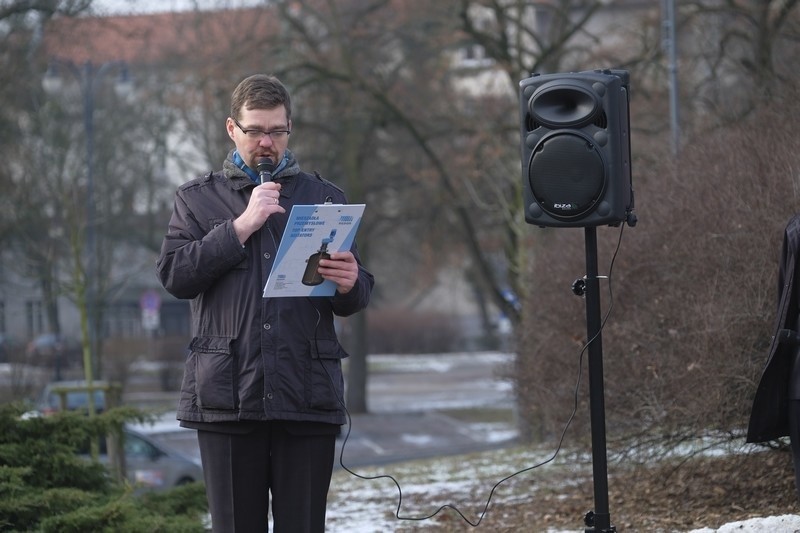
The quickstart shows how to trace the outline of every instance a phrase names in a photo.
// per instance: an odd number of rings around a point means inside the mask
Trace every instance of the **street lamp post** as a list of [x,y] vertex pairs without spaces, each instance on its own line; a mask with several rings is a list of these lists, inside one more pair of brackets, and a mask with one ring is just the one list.
[[[86,156],[86,240],[87,257],[84,282],[86,319],[82,326],[84,341],[83,359],[85,380],[89,389],[89,398],[93,397],[94,365],[96,361],[97,330],[97,251],[95,193],[94,189],[94,105],[96,83],[107,73],[114,70],[119,71],[120,77],[117,85],[118,93],[129,91],[130,85],[126,63],[122,61],[113,61],[95,65],[89,60],[80,65],[69,60],[54,58],[51,62],[43,81],[44,90],[51,94],[58,92],[64,83],[59,68],[66,70],[78,81],[82,97],[83,117],[85,134]],[[94,401],[89,401],[89,411],[94,412]]]

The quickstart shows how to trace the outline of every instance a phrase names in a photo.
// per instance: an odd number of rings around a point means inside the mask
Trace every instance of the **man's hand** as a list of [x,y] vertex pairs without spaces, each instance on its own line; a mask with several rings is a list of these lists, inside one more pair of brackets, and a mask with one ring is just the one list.
[[241,244],[244,245],[248,238],[256,231],[263,226],[269,216],[275,213],[285,213],[285,209],[279,205],[281,184],[274,182],[266,182],[254,188],[247,206],[244,212],[237,218],[233,222],[233,226]]
[[320,259],[318,272],[324,279],[332,281],[337,284],[337,291],[341,294],[346,294],[353,288],[358,278],[358,264],[351,251],[344,252],[335,252],[330,254],[330,259]]

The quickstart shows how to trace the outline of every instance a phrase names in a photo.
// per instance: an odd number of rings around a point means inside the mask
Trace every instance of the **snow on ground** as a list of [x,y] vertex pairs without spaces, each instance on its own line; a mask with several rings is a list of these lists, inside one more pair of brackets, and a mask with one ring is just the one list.
[[[387,531],[433,531],[437,529],[436,519],[423,519],[439,510],[440,506],[452,503],[469,521],[461,520],[453,509],[446,509],[437,515],[450,514],[448,524],[462,522],[464,531],[473,530],[470,526],[479,522],[493,484],[514,472],[544,462],[549,462],[544,468],[529,471],[503,482],[492,496],[492,503],[523,503],[535,497],[535,490],[549,486],[547,470],[552,469],[591,469],[591,457],[572,454],[563,450],[553,459],[554,450],[525,451],[503,449],[467,456],[431,460],[422,467],[403,463],[353,470],[369,479],[359,478],[342,469],[335,471],[329,499],[328,530],[333,533],[381,533]],[[463,363],[456,354],[427,359],[423,357],[385,357],[377,358],[382,369],[390,368],[395,372],[448,373]],[[773,533],[800,532],[800,516],[783,516],[758,518],[727,524],[718,529],[696,529],[690,533],[768,532]],[[676,454],[695,453],[701,448],[708,455],[751,452],[747,445],[709,436],[708,440],[695,443],[685,449],[674,450]],[[547,529],[546,533],[583,533],[582,516],[575,516],[575,529],[567,530]],[[495,365],[509,362],[499,354],[481,354],[480,357],[496,357]],[[425,436],[403,434],[402,439],[415,442]],[[477,529],[489,522],[495,523],[490,504],[486,520]],[[395,484],[388,475],[396,477],[402,491],[402,500]],[[449,401],[464,400],[449,391]],[[436,397],[425,397],[425,401],[442,400]]]
[[[462,520],[451,507],[443,510],[436,516],[449,515],[448,528],[461,522],[464,531],[499,528],[498,519],[492,513],[497,503],[524,505],[536,497],[537,488],[549,488],[548,469],[575,471],[591,468],[591,458],[562,451],[552,462],[553,450],[525,451],[505,449],[464,456],[430,460],[421,467],[412,463],[402,463],[354,470],[358,477],[344,470],[337,470],[332,481],[328,510],[328,531],[332,533],[382,533],[388,531],[437,531],[442,523],[428,517],[450,503],[467,518]],[[800,514],[749,519],[726,524],[718,529],[703,528],[681,533],[800,533]],[[505,481],[495,490],[485,519],[480,518],[494,483],[514,472],[545,462],[543,469],[533,469]],[[582,516],[575,516],[575,529],[542,529],[546,533],[584,533]],[[387,476],[395,477],[402,490],[401,500],[396,483]]]
[[784,515],[764,518],[757,518],[726,524],[718,529],[705,528],[693,530],[691,533],[737,533],[741,532],[746,533],[792,533],[800,531],[800,515]]
[[[442,526],[436,520],[447,514],[448,524],[463,523],[463,531],[491,530],[498,518],[492,515],[496,503],[526,505],[539,489],[552,488],[549,470],[558,469],[577,472],[591,470],[591,457],[563,450],[554,458],[555,449],[525,450],[502,448],[497,450],[454,457],[446,457],[352,469],[357,476],[340,467],[335,470],[329,497],[327,532],[332,533],[383,533],[389,531],[435,531]],[[382,372],[409,373],[414,384],[419,384],[420,376],[451,373],[464,365],[463,355],[438,355],[434,357],[375,357],[374,361]],[[682,533],[800,533],[800,514],[749,519],[726,524],[718,529],[704,528]],[[446,398],[433,394],[419,394],[419,400],[434,405],[447,400],[447,408],[473,408],[476,384],[470,380],[466,387],[472,394],[461,395],[459,389],[449,391]],[[742,442],[719,447],[711,435],[708,441],[696,443],[685,450],[676,450],[677,455],[703,448],[706,454],[745,453],[749,450]],[[494,405],[505,404],[508,392],[503,390],[504,380],[495,378],[481,382],[481,390],[493,392],[482,399]],[[513,437],[508,428],[487,424],[469,426],[472,433],[485,433],[487,441],[500,442]],[[143,429],[158,433],[188,431],[178,427],[173,411],[158,418]],[[388,414],[399,405],[409,408],[408,397],[401,403],[382,389],[373,403],[383,408],[380,413]],[[494,491],[485,521],[480,519],[494,484],[514,473],[541,463],[548,463],[542,468],[535,468],[505,481]],[[469,354],[470,361],[483,360],[499,365],[508,362],[508,354]],[[398,436],[410,446],[424,444],[429,437],[424,434],[408,433]],[[582,516],[576,516],[574,530],[542,529],[546,533],[583,533]],[[442,511],[434,519],[425,519],[448,503],[459,509],[470,522],[463,520],[450,507]],[[402,491],[402,500],[397,486],[388,475],[397,479]]]

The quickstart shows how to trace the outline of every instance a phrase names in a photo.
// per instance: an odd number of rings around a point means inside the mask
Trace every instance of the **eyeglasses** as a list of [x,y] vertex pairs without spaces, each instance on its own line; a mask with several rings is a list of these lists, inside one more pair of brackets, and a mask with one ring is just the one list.
[[245,129],[235,118],[231,117],[237,127],[249,138],[253,140],[261,141],[267,136],[269,136],[273,142],[286,139],[291,132],[290,130],[281,130],[265,131],[255,128],[249,129]]

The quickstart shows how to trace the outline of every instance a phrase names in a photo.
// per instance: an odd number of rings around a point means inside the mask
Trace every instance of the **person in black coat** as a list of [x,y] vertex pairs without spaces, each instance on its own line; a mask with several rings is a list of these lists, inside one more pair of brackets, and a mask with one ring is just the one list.
[[800,296],[796,288],[799,250],[800,252],[800,213],[792,217],[785,228],[778,274],[778,310],[769,355],[758,386],[751,411],[746,441],[750,443],[771,441],[786,436],[790,437],[795,473],[795,484],[800,496]]
[[[285,86],[275,77],[258,73],[243,80],[232,93],[230,115],[225,122],[226,131],[234,146],[219,169],[180,185],[156,267],[163,287],[175,297],[192,300],[192,339],[187,350],[177,416],[181,426],[196,430],[211,518],[213,533],[268,532],[270,503],[273,532],[322,533],[325,529],[327,497],[334,463],[336,438],[346,420],[342,361],[348,354],[338,340],[334,319],[360,312],[368,305],[375,277],[362,265],[354,242],[350,250],[333,251],[318,263],[317,274],[337,286],[333,295],[314,297],[263,297],[263,289],[276,258],[292,206],[327,203],[347,204],[345,192],[317,174],[303,171],[288,145],[292,128],[291,99]],[[273,169],[262,177],[259,167],[266,158],[272,159]]]

